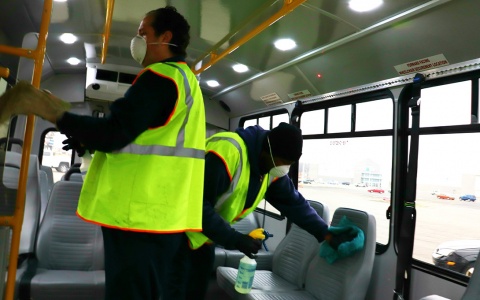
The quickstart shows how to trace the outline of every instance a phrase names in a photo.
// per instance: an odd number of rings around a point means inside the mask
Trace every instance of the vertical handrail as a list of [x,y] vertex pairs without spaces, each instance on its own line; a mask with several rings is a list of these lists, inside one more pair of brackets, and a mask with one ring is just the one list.
[[104,64],[105,62],[108,48],[110,33],[112,17],[113,17],[114,3],[115,0],[107,0],[106,17],[104,32],[102,36],[103,41],[102,47],[101,60],[101,64]]
[[213,52],[213,50],[202,57],[210,56],[210,61],[199,69],[195,69],[195,64],[193,67],[192,72],[197,75],[204,71],[223,58],[251,39],[276,22],[291,12],[307,0],[285,0],[282,8],[244,36],[231,45],[225,50],[218,54]]
[[[22,155],[15,211],[13,217],[0,217],[0,224],[8,226],[12,228],[12,237],[11,241],[9,263],[7,281],[5,295],[5,300],[13,300],[20,240],[20,236],[24,215],[26,191],[26,186],[28,174],[28,169],[34,130],[35,115],[28,115],[25,129],[24,142],[22,149]],[[41,87],[40,86],[41,77],[46,49],[46,41],[51,17],[52,5],[52,0],[44,0],[44,4],[37,46],[35,50],[11,47],[0,45],[0,52],[34,59],[32,84],[37,88]]]

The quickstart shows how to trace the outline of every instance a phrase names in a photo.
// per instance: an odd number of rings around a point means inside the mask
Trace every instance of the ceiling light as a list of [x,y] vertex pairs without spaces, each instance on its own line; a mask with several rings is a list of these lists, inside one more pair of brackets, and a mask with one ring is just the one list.
[[239,73],[243,73],[249,70],[249,68],[245,65],[241,64],[237,64],[232,67],[234,70],[235,71]]
[[220,84],[215,80],[209,80],[206,82],[208,86],[213,87],[218,87]]
[[77,42],[77,37],[74,35],[70,33],[65,33],[61,35],[60,38],[61,41],[67,44],[73,44],[76,40]]
[[294,40],[290,39],[286,38],[288,39],[280,39],[274,42],[275,47],[280,50],[283,51],[289,50],[295,48],[296,46],[296,44]]
[[75,57],[72,57],[68,59],[67,62],[72,65],[77,65],[82,61],[80,60],[79,59]]
[[67,0],[53,0],[56,2],[67,2]]
[[359,12],[364,12],[376,9],[377,8],[381,5],[383,4],[383,0],[350,0],[349,3],[349,7],[353,10]]

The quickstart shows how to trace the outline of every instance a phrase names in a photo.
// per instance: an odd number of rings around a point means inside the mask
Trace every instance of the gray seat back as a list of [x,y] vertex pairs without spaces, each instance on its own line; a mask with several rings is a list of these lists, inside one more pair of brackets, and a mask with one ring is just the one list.
[[36,255],[38,259],[38,267],[53,270],[70,270],[85,271],[104,270],[103,240],[100,226],[94,225],[81,220],[76,214],[77,205],[82,186],[81,182],[59,181],[54,184],[44,218],[40,226],[37,240]]
[[47,166],[41,165],[40,166],[40,170],[44,171],[45,172],[47,176],[48,188],[48,194],[50,194],[54,183],[53,172],[52,168]]
[[[277,275],[299,287],[303,287],[304,282],[308,265],[313,255],[317,252],[318,246],[318,241],[314,236],[294,224],[292,224],[291,228],[283,240],[279,244],[274,252],[272,266],[272,272]],[[319,216],[328,222],[329,218],[329,208],[318,202],[309,201],[310,206],[315,209]]]
[[352,299],[352,300],[365,299],[373,268],[376,243],[376,223],[374,217],[366,212],[358,210],[346,208],[338,208],[333,215],[332,226],[336,226],[344,215],[363,231],[365,235],[365,241],[364,248],[360,251],[349,257],[338,260],[331,264],[327,263],[325,259],[319,257],[319,255],[315,255],[310,264],[307,273],[305,289],[317,299],[341,300]]
[[40,195],[41,202],[40,217],[40,222],[42,221],[46,208],[49,198],[50,191],[48,181],[48,177],[46,172],[41,169],[39,171]]
[[[33,253],[36,235],[40,218],[41,202],[40,188],[39,169],[38,159],[36,155],[30,155],[27,180],[24,217],[22,225],[22,229],[20,239],[19,254]],[[7,151],[1,154],[5,154],[5,166],[0,164],[2,197],[9,199],[1,199],[3,205],[0,205],[0,215],[13,215],[15,207],[20,171],[21,159],[21,153]]]

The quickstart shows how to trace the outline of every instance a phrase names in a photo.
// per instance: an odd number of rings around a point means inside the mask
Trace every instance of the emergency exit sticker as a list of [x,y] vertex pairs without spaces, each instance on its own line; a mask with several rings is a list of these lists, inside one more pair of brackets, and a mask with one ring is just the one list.
[[444,66],[449,65],[449,63],[443,54],[439,54],[429,57],[420,59],[402,64],[395,66],[396,71],[401,75],[406,75],[412,73],[421,72],[425,70],[432,69]]
[[268,94],[260,97],[263,102],[268,106],[279,104],[283,103],[283,102],[277,93],[273,92],[273,93]]

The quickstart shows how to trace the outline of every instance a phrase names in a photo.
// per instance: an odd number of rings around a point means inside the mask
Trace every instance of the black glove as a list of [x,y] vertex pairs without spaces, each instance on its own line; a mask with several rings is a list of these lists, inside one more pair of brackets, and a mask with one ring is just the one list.
[[249,236],[249,235],[242,234],[240,235],[239,235],[237,240],[235,244],[235,247],[240,251],[249,257],[253,259],[255,258],[255,254],[259,251],[262,246],[262,242]]
[[70,136],[68,136],[68,138],[61,143],[66,145],[65,146],[61,148],[66,151],[72,149],[77,152],[78,156],[81,157],[85,154],[86,149],[79,141],[74,138]]
[[330,245],[334,250],[337,250],[340,244],[345,242],[349,242],[353,240],[356,236],[355,230],[351,229],[337,234],[333,233],[328,233],[332,236],[326,239]]

